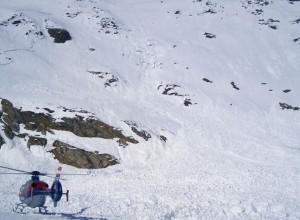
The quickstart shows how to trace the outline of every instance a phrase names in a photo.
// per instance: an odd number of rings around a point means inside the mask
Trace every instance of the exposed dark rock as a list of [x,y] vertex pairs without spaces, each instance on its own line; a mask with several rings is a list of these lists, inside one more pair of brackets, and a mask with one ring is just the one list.
[[12,139],[15,137],[15,133],[13,132],[19,132],[19,124],[15,121],[15,117],[19,117],[19,113],[17,109],[13,107],[12,103],[5,99],[2,99],[1,104],[3,113],[1,114],[0,123],[2,120],[5,135],[10,139]]
[[54,38],[54,42],[57,43],[65,43],[67,41],[72,39],[68,31],[64,29],[58,28],[48,28],[48,32],[51,37]]
[[117,138],[121,139],[124,144],[127,145],[127,142],[134,143],[139,143],[131,137],[127,137],[123,135],[121,131],[106,124],[102,122],[95,118],[90,117],[86,119],[82,117],[78,116],[74,118],[66,118],[68,117],[61,118],[58,123],[50,114],[37,113],[30,111],[24,111],[14,108],[12,104],[8,100],[4,99],[1,102],[2,106],[3,114],[2,118],[4,122],[4,133],[8,138],[13,139],[15,135],[15,133],[19,133],[19,125],[24,124],[26,130],[36,131],[46,135],[47,132],[54,133],[53,130],[59,130],[68,131],[73,133],[78,136],[83,137],[95,137],[107,139],[112,139]]
[[13,104],[9,101],[5,99],[2,99],[1,102],[3,114],[3,119],[6,124],[11,127],[16,131],[18,131],[17,126],[16,126],[13,124],[14,122],[15,115],[17,115],[17,111],[13,106]]
[[27,36],[31,34],[35,34],[33,35],[38,36],[42,38],[44,37],[44,33],[40,31],[32,32],[34,31],[30,30],[26,32],[25,35],[27,35]]
[[167,138],[165,136],[161,135],[159,136],[160,140],[161,140],[165,142],[167,142]]
[[[116,143],[119,143],[119,146],[123,146],[124,148],[129,145],[128,144],[124,139],[120,139],[116,141],[118,142]],[[137,142],[138,144],[138,141]]]
[[198,15],[202,15],[207,13],[212,14],[218,13],[219,11],[219,13],[224,11],[224,6],[220,5],[220,3],[216,3],[211,1],[195,0],[192,1],[195,3],[205,4],[205,7],[207,7],[210,9],[205,10],[201,13],[198,13]]
[[2,21],[0,24],[0,26],[7,26],[11,25],[18,26],[22,23],[26,23],[26,21],[23,17],[23,13],[18,13],[20,14],[15,14],[11,17],[5,21]]
[[208,14],[213,14],[218,13],[216,11],[212,9],[207,9],[209,10],[205,10],[203,13],[203,14],[210,13]]
[[239,90],[240,90],[235,84],[234,82],[231,82],[231,86],[232,85],[234,89]]
[[255,11],[251,12],[252,14],[257,15],[261,15],[263,12],[263,10],[261,9],[255,9]]
[[284,103],[279,103],[279,104],[282,109],[286,109],[290,110],[299,111],[300,109],[299,107],[294,107],[288,104]]
[[105,168],[109,166],[115,165],[119,163],[117,159],[111,155],[107,154],[99,154],[96,152],[92,152],[83,150],[65,143],[64,143],[57,140],[53,143],[54,149],[50,151],[60,163],[70,165],[79,168],[90,169],[94,169]]
[[271,19],[273,18],[269,19],[266,21],[264,19],[260,19],[259,22],[259,24],[264,25],[266,25],[270,27],[271,28],[276,30],[277,28],[276,22],[277,23],[281,22],[279,20]]
[[[171,84],[167,84],[165,87],[164,91],[161,93],[164,95],[169,95],[180,96],[184,96],[184,95],[177,93],[179,92],[174,92],[174,90],[176,87],[180,87],[179,85]],[[160,87],[163,85],[161,85],[157,88],[160,89]]]
[[130,137],[126,137],[122,134],[120,130],[114,128],[100,121],[95,119],[89,118],[85,120],[82,120],[77,117],[78,118],[64,118],[60,119],[64,122],[55,123],[53,129],[69,131],[80,137],[95,137],[107,139],[111,139],[115,138],[124,139],[127,143],[127,141],[131,143],[137,143],[137,141]]
[[176,10],[174,14],[178,15],[181,14],[180,10],[177,10],[177,12]]
[[192,105],[192,103],[190,99],[185,99],[184,101],[184,105],[187,106]]
[[25,32],[26,37],[27,36],[33,36],[39,39],[44,39],[44,35],[39,29],[39,28],[34,21],[26,17],[23,13],[18,13],[20,14],[15,14],[11,17],[5,21],[0,22],[0,26],[8,27],[9,26],[18,27],[22,26],[23,31],[20,32]]
[[300,38],[297,38],[292,40],[294,41],[292,42],[296,42],[300,41]]
[[1,134],[0,137],[0,150],[3,144],[4,146],[5,142],[4,140],[1,136]]
[[67,17],[72,18],[74,18],[81,14],[83,12],[77,11],[79,12],[71,13],[68,12],[66,13]]
[[206,38],[213,39],[211,38],[216,38],[216,35],[214,34],[205,32],[204,34]]
[[17,137],[25,139],[28,135],[27,133],[22,133],[20,134],[15,135],[17,136]]
[[16,20],[11,23],[16,26],[17,26],[22,22],[20,20]]
[[[266,0],[244,0],[242,3],[242,7],[246,9],[248,9],[248,11],[252,14],[257,15],[259,15],[263,12],[262,11],[261,9],[256,9],[256,7],[262,7],[267,6],[273,3],[272,1]],[[253,10],[254,8],[254,12]]]
[[101,79],[105,80],[105,84],[104,82],[105,87],[109,86],[110,87],[113,85],[117,86],[117,82],[119,82],[119,78],[113,74],[112,73],[96,71],[87,71],[90,73],[97,76]]
[[[95,118],[90,116],[86,118],[77,114],[74,118],[69,118],[65,117],[60,119],[58,121],[51,115],[54,111],[50,109],[45,109],[48,113],[37,113],[30,111],[23,111],[14,107],[11,102],[5,99],[0,99],[2,107],[0,113],[0,125],[2,125],[5,135],[10,139],[17,137],[24,138],[28,137],[27,147],[30,149],[31,145],[47,146],[47,139],[42,137],[30,136],[26,133],[21,133],[19,128],[20,124],[24,125],[25,130],[29,130],[39,132],[45,135],[48,131],[54,134],[53,130],[62,130],[71,132],[80,137],[95,137],[107,139],[111,139],[118,138],[119,145],[127,146],[128,142],[137,144],[139,142],[131,137],[127,137],[122,134],[121,130],[119,130],[106,124]],[[69,145],[58,141],[57,141],[52,145],[56,148],[51,151],[60,162],[66,164],[80,168],[86,168],[91,169],[104,168],[118,163],[117,159],[108,154],[99,154],[96,152],[89,152]],[[141,131],[141,134],[146,138],[150,138],[148,133]],[[5,142],[4,140],[0,135],[0,148]],[[67,109],[65,111],[73,111]]]
[[203,78],[203,81],[210,83],[212,83],[214,82],[206,78]]
[[47,142],[47,139],[39,137],[29,136],[29,139],[27,143],[27,147],[29,148],[33,145],[44,146],[46,146]]
[[96,24],[100,26],[100,30],[97,32],[104,32],[106,34],[118,34],[119,27],[116,22],[113,18],[101,18],[100,22],[99,22]]
[[44,135],[46,135],[47,132],[54,133],[51,129],[53,129],[55,124],[55,120],[51,115],[47,115],[42,113],[36,113],[29,111],[20,111],[20,124],[24,124],[25,125],[25,129],[35,131],[40,132]]
[[288,0],[290,4],[294,4],[294,2],[296,2],[300,1],[300,0]]
[[285,93],[288,93],[292,90],[289,89],[287,89],[282,91]]
[[[175,84],[168,84],[163,87],[165,87],[162,93],[164,95],[174,96],[183,97],[187,97],[190,95],[185,94],[181,94],[175,90],[177,89],[175,88],[180,88],[180,86]],[[184,105],[188,106],[188,105],[192,104],[191,99],[187,98],[184,101]],[[158,90],[160,90],[163,86],[162,84],[158,86]],[[198,103],[193,103],[196,104]]]
[[73,113],[77,112],[80,113],[88,113],[90,112],[80,109],[81,110],[70,109],[63,107],[59,107],[62,108],[64,112],[68,112]]
[[50,113],[54,113],[54,111],[48,108],[44,108],[44,110],[48,111]]
[[137,130],[137,128],[135,127],[131,127],[132,131],[137,134],[137,135],[141,137],[147,141],[151,138],[151,135],[147,132],[144,130],[140,130],[142,131]]
[[12,140],[15,136],[15,134],[12,130],[8,125],[4,125],[4,133],[8,138]]
[[133,123],[135,122],[129,121],[124,121],[126,124],[130,126],[133,132],[137,134],[137,135],[141,137],[147,141],[151,138],[151,136],[147,131],[140,129],[139,130],[137,124]]
[[300,19],[297,19],[291,22],[294,24],[299,24],[300,23]]

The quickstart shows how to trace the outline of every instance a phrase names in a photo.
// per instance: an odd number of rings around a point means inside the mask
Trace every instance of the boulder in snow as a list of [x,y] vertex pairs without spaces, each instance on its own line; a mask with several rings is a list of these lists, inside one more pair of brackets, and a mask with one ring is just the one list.
[[115,165],[119,163],[117,159],[111,155],[107,154],[99,154],[98,152],[94,152],[86,151],[84,150],[56,140],[53,144],[54,148],[54,149],[50,151],[60,163],[70,165],[79,168],[90,169],[94,169],[105,168],[109,166]]
[[72,39],[68,31],[64,29],[58,28],[48,28],[48,32],[50,36],[54,38],[54,42],[57,43],[65,43],[67,41]]

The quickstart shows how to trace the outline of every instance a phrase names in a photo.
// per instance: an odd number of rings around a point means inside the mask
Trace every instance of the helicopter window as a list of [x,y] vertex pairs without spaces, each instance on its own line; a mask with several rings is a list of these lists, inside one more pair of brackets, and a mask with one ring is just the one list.
[[22,187],[20,189],[20,193],[24,191],[26,187],[24,186],[26,185],[22,185]]
[[27,181],[24,185],[22,185],[20,189],[20,193],[24,191],[29,185],[31,182],[31,180]]
[[37,185],[36,183],[32,183],[31,185],[34,189]]

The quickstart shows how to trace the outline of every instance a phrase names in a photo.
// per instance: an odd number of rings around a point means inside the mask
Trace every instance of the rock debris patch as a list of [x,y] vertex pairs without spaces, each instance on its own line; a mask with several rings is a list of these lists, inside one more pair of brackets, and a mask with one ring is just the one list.
[[171,96],[184,97],[183,102],[184,106],[189,106],[193,104],[197,104],[196,102],[192,102],[192,100],[190,99],[188,94],[183,94],[179,91],[181,88],[181,86],[174,84],[165,84],[167,85],[162,84],[160,85],[159,85],[157,89],[162,91],[162,94],[165,95]]
[[150,133],[143,129],[140,129],[138,125],[135,122],[131,121],[124,121],[129,127],[130,125],[131,130],[139,136],[146,140],[147,142],[151,137]]
[[284,110],[285,109],[290,110],[299,111],[300,109],[299,107],[294,107],[286,103],[279,103],[279,106]]
[[87,71],[90,73],[94,75],[103,80],[104,80],[104,86],[106,87],[117,86],[119,81],[120,81],[118,77],[113,74],[108,72],[94,71]]

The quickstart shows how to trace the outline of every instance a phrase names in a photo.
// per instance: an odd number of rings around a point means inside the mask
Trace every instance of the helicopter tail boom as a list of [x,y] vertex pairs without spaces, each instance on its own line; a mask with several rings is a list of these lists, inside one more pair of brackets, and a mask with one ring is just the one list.
[[67,202],[69,198],[69,190],[66,191],[66,193],[63,193],[62,186],[62,185],[59,180],[60,178],[62,167],[58,167],[57,173],[54,181],[51,187],[51,191],[50,196],[54,203],[54,207],[56,207],[57,203],[60,201],[63,194],[67,196]]

